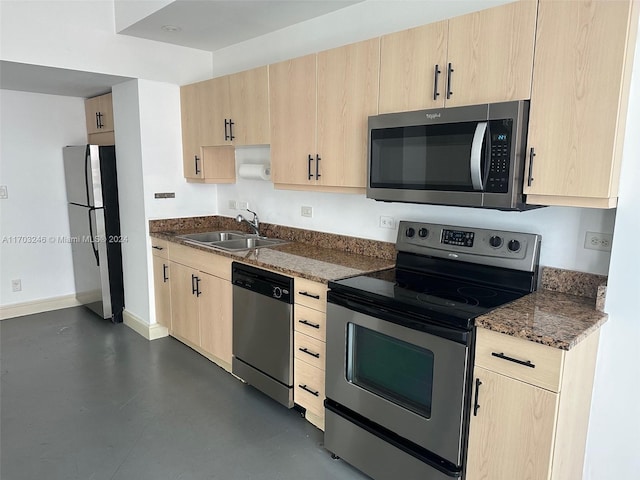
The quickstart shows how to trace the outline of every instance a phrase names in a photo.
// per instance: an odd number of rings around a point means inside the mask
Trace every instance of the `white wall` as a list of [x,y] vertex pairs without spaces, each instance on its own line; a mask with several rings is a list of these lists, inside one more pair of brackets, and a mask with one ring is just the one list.
[[122,244],[124,291],[125,295],[125,310],[141,319],[148,319],[150,315],[149,308],[147,254],[147,233],[148,229],[146,225],[143,184],[142,153],[140,116],[139,111],[138,80],[132,80],[114,86],[112,92],[115,128],[116,152],[121,233],[127,239]]
[[640,326],[638,310],[638,302],[640,298],[640,256],[638,252],[638,241],[640,234],[640,143],[640,38],[636,46],[633,76],[627,122],[619,197],[609,276],[606,309],[610,316],[608,321],[602,328],[598,356],[585,465],[585,480],[637,478],[640,467]]
[[[411,220],[538,233],[542,235],[541,264],[570,269],[603,274],[607,273],[610,253],[584,249],[584,243],[586,231],[612,233],[616,210],[588,209],[549,207],[523,212],[504,212],[492,210],[379,202],[365,198],[364,194],[354,195],[276,190],[270,182],[239,179],[235,185],[218,185],[218,197],[219,213],[228,216],[235,216],[239,211],[229,209],[229,200],[248,201],[252,210],[256,210],[262,221],[303,228],[387,241],[395,242],[397,231],[379,227],[380,215],[390,216],[397,220]],[[247,147],[236,149],[236,163],[269,163],[269,147]],[[313,207],[313,218],[302,217],[299,210],[302,205]]]
[[340,46],[417,26],[511,2],[515,0],[366,0],[343,9],[222,49],[213,52],[213,69],[214,77],[288,59]]
[[[37,94],[5,90],[0,90],[0,184],[8,186],[9,199],[0,200],[0,305],[3,306],[73,294],[75,290],[70,244],[53,241],[49,237],[69,237],[69,229],[62,150],[65,145],[86,144],[86,132],[83,100],[78,98]],[[12,236],[42,236],[47,242],[34,244],[11,243]],[[11,289],[11,279],[22,279],[22,291],[13,293]]]
[[178,84],[185,84],[211,77],[211,53],[200,50],[115,34],[114,4],[112,0],[74,1],[70,0],[28,1],[2,0],[0,4],[0,59],[8,61],[155,80]]
[[[135,294],[138,299],[149,298],[149,315],[141,318],[150,323],[155,323],[155,314],[152,255],[148,235],[148,219],[154,219],[216,214],[217,209],[215,185],[187,183],[184,178],[182,168],[182,154],[179,87],[171,84],[141,80],[137,82],[138,94],[138,107],[140,130],[141,157],[144,189],[144,216],[145,240],[148,244],[146,256],[129,260],[137,263],[142,269],[142,260],[146,257],[147,283],[141,282],[129,286],[129,296]],[[155,192],[175,192],[175,199],[154,199]]]

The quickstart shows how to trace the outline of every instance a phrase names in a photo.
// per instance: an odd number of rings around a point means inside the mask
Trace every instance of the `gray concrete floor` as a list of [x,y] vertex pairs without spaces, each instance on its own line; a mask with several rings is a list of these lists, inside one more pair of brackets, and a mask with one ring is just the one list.
[[341,460],[333,460],[322,446],[323,434],[293,410],[288,410],[237,379],[174,339],[166,338],[149,342],[124,325],[113,325],[80,307],[0,321],[0,479],[5,480],[96,480],[233,479],[360,480],[368,478]]

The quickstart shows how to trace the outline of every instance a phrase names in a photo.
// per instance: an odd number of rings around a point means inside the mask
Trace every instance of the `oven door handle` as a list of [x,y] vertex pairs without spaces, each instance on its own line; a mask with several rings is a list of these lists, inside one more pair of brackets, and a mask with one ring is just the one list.
[[473,189],[477,191],[483,191],[483,184],[481,167],[482,163],[482,148],[486,134],[488,122],[479,122],[476,126],[471,148],[470,163],[470,171]]
[[405,327],[416,330],[459,343],[464,345],[468,345],[469,331],[460,330],[450,327],[428,322],[421,320],[412,320],[411,315],[406,312],[395,311],[387,307],[381,307],[374,305],[361,302],[338,294],[330,290],[329,293],[330,303],[340,306],[349,310],[355,311],[375,318],[379,318],[396,324]]

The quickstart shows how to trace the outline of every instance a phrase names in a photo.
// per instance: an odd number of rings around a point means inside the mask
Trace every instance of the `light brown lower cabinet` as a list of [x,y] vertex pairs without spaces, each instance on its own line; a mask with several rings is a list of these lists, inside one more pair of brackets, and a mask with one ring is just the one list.
[[174,262],[170,262],[170,267],[172,274],[171,302],[172,306],[171,334],[192,345],[199,346],[200,340],[199,298],[195,293],[194,285],[198,271],[190,267]]
[[168,242],[162,239],[152,238],[151,241],[152,245],[153,261],[154,289],[156,322],[170,330],[171,328],[171,305],[170,278],[168,254]]
[[169,262],[167,259],[153,255],[154,286],[155,302],[156,322],[164,327],[171,328],[171,300]]
[[595,332],[570,350],[566,351],[478,328],[467,463],[466,480],[581,480],[599,334]]
[[325,369],[326,332],[325,328],[326,316],[326,303],[327,285],[300,278],[294,278],[294,402],[305,409],[305,418],[319,429],[324,430]]
[[170,243],[169,248],[169,267],[171,274],[171,321],[170,334],[228,371],[231,371],[232,337],[232,310],[231,259],[181,245]]

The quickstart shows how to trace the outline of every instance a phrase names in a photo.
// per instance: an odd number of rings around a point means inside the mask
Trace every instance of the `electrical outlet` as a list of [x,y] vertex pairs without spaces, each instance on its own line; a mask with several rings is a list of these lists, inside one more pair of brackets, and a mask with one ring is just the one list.
[[234,200],[229,200],[228,203],[228,208],[233,210],[237,209],[237,202]]
[[0,199],[8,199],[8,189],[6,185],[0,185]]
[[379,221],[379,226],[382,228],[395,229],[395,221],[393,217],[385,216],[380,216]]
[[301,206],[301,216],[305,217],[309,217],[309,218],[313,217],[313,208],[310,206]]
[[249,207],[249,203],[246,201],[238,201],[237,204],[237,208],[241,210],[247,210]]
[[586,232],[585,239],[584,248],[588,249],[604,251],[611,251],[612,239],[612,234],[601,233],[591,232]]
[[22,289],[21,283],[21,279],[13,279],[11,282],[12,293],[13,292],[20,292]]

